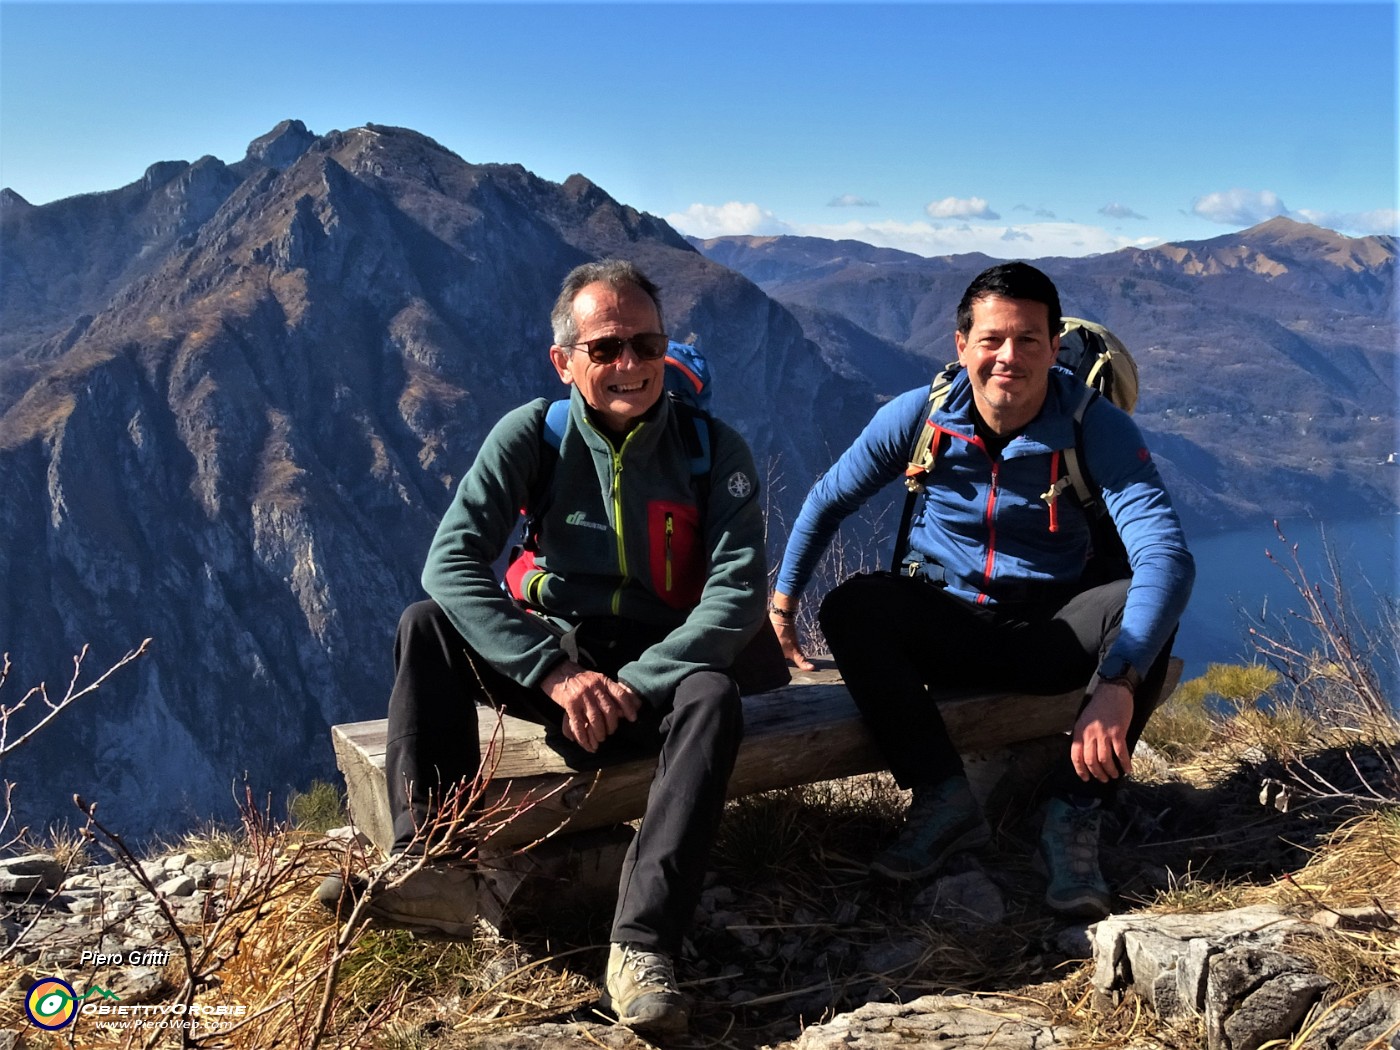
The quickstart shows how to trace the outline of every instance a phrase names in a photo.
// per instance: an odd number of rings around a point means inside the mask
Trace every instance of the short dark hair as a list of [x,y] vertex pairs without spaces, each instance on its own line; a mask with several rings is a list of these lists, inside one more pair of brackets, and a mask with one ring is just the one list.
[[987,269],[977,275],[964,293],[957,310],[957,330],[965,336],[971,330],[973,305],[980,300],[993,296],[1043,303],[1047,308],[1050,337],[1059,336],[1061,324],[1061,306],[1058,292],[1053,282],[1042,272],[1029,264],[1018,261],[1000,264]]
[[573,314],[573,302],[582,289],[593,283],[602,283],[616,289],[632,285],[644,292],[654,304],[661,330],[665,331],[659,288],[632,263],[621,259],[605,259],[579,265],[569,272],[562,284],[560,293],[551,312],[552,335],[556,346],[571,346],[577,342],[578,333]]

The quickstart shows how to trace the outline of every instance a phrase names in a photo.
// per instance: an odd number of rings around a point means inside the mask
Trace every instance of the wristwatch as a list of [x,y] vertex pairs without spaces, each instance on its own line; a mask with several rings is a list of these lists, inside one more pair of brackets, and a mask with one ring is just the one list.
[[1142,684],[1142,677],[1125,658],[1117,657],[1107,657],[1099,666],[1097,674],[1099,683],[1111,683],[1126,687],[1134,695]]

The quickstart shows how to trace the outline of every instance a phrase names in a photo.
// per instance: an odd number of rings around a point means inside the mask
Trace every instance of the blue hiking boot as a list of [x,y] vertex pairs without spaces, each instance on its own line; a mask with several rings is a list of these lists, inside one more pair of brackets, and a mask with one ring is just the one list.
[[877,856],[870,865],[870,870],[898,881],[918,879],[935,871],[954,853],[986,844],[991,838],[990,829],[965,776],[953,776],[935,786],[915,787],[903,830],[894,845]]
[[1095,922],[1110,914],[1112,897],[1099,868],[1099,841],[1102,810],[1097,800],[1084,803],[1052,798],[1047,804],[1037,857],[1037,867],[1049,878],[1044,901],[1053,910],[1067,917]]

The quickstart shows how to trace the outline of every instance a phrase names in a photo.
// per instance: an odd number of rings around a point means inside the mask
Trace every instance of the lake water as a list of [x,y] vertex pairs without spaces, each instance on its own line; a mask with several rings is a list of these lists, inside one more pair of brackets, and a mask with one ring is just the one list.
[[1299,557],[1310,579],[1327,587],[1326,552],[1330,546],[1340,566],[1342,579],[1364,620],[1374,623],[1377,606],[1383,598],[1393,603],[1400,592],[1397,515],[1320,524],[1306,520],[1280,522],[1286,542],[1269,526],[1189,539],[1197,564],[1197,580],[1174,650],[1185,662],[1183,680],[1202,674],[1208,663],[1248,663],[1254,656],[1247,634],[1250,618],[1257,621],[1263,613],[1276,617],[1301,606],[1299,594],[1266,552],[1272,552],[1279,563],[1292,568],[1291,549],[1296,543]]

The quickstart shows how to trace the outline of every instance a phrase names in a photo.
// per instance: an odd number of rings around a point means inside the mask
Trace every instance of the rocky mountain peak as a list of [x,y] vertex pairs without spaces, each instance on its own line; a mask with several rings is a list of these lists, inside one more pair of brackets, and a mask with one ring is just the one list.
[[34,207],[23,196],[9,188],[0,189],[0,211],[29,209]]
[[288,119],[280,122],[269,132],[253,140],[249,145],[244,159],[282,171],[291,165],[315,143],[317,139],[300,120]]
[[[744,278],[704,259],[662,221],[621,204],[582,177],[562,187],[514,165],[468,163],[420,132],[371,124],[317,137],[290,120],[255,142],[243,162],[155,165],[149,182],[6,215],[0,254],[0,522],[0,618],[15,665],[38,677],[64,666],[80,647],[155,636],[153,654],[118,697],[14,773],[26,784],[25,808],[41,824],[62,815],[75,789],[119,812],[138,834],[213,813],[227,802],[229,777],[242,772],[270,792],[334,775],[327,725],[382,715],[389,684],[383,672],[398,612],[420,595],[419,571],[436,522],[487,430],[506,411],[534,397],[564,395],[548,361],[549,311],[564,273],[589,257],[632,257],[660,284],[671,329],[708,347],[723,416],[751,439],[762,462],[779,458],[796,478],[787,502],[824,466],[825,442],[849,440],[875,407],[869,385],[829,369],[795,320]],[[771,390],[783,389],[792,412],[775,412]],[[63,768],[61,781],[34,771]]]
[[1335,231],[1278,216],[1246,230],[1202,241],[1189,241],[1165,245],[1146,250],[1169,258],[1186,273],[1195,276],[1218,276],[1234,271],[1245,271],[1268,278],[1298,278],[1301,274],[1310,272],[1330,281],[1341,275],[1327,272],[1340,270],[1350,274],[1359,274],[1395,265],[1396,238],[1387,236],[1349,237]]
[[162,161],[150,165],[144,173],[141,182],[142,189],[148,192],[159,188],[172,180],[190,166],[187,161]]

